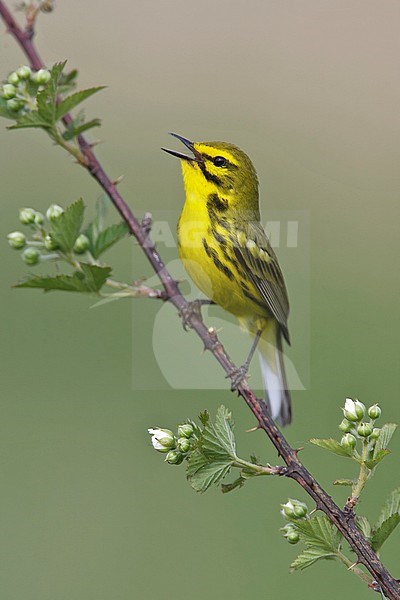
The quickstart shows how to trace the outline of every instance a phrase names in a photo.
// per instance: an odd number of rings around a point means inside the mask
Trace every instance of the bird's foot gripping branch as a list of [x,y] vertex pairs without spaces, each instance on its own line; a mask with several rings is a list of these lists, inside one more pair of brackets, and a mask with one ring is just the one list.
[[[100,298],[105,294],[124,296],[157,298],[171,302],[181,314],[188,314],[188,305],[150,238],[151,220],[147,216],[142,224],[118,192],[115,181],[107,175],[84,134],[100,124],[98,119],[86,120],[82,111],[74,113],[79,104],[98,91],[100,87],[70,93],[76,82],[77,71],[65,72],[65,63],[61,62],[49,68],[43,63],[33,41],[35,21],[40,11],[46,12],[54,6],[50,1],[23,3],[26,25],[21,27],[2,0],[0,0],[0,15],[8,31],[20,46],[29,64],[5,73],[0,96],[0,115],[12,121],[11,129],[36,128],[48,134],[53,143],[68,152],[97,182],[125,222],[106,225],[104,219],[104,205],[99,202],[96,219],[84,224],[84,205],[80,200],[63,209],[55,205],[21,210],[19,230],[9,234],[9,245],[21,252],[24,262],[30,266],[55,264],[66,271],[27,277],[19,286],[23,287],[91,293]],[[355,460],[359,466],[359,475],[350,483],[352,490],[347,506],[341,510],[300,461],[297,450],[291,447],[274,423],[263,400],[258,399],[245,380],[236,389],[256,418],[258,428],[265,432],[280,456],[282,466],[262,465],[255,457],[245,460],[238,456],[229,412],[222,407],[213,423],[205,412],[197,425],[192,420],[183,424],[177,434],[157,428],[151,430],[154,448],[167,450],[168,463],[177,464],[186,462],[188,479],[196,489],[202,490],[219,481],[233,469],[238,469],[238,476],[230,483],[224,483],[224,492],[237,488],[256,476],[269,475],[282,475],[296,481],[310,498],[314,509],[321,511],[317,516],[300,501],[290,499],[281,506],[288,523],[283,533],[290,543],[301,541],[306,546],[298,559],[299,569],[329,555],[345,563],[349,560],[341,551],[345,540],[354,554],[354,560],[350,566],[372,588],[391,599],[400,599],[400,584],[386,569],[376,553],[399,520],[399,490],[393,492],[374,527],[370,526],[365,518],[356,518],[354,510],[360,493],[379,462],[387,453],[387,445],[394,426],[384,426],[378,434],[375,427],[357,415],[357,420],[346,415],[344,440],[337,442],[330,440],[313,440],[316,444]],[[160,279],[161,289],[150,289],[143,281],[124,283],[111,280],[111,267],[103,263],[103,254],[113,244],[118,242],[127,232],[134,236],[152,268]],[[205,326],[198,311],[188,315],[186,324],[199,338],[228,376],[235,372],[236,367],[219,340],[215,330]]]

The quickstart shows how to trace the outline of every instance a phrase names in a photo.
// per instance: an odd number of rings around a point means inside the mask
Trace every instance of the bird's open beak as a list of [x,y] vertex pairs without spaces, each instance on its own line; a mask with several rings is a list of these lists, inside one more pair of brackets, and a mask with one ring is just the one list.
[[186,160],[192,162],[202,163],[203,159],[201,153],[194,148],[194,143],[180,135],[173,133],[169,133],[174,137],[180,140],[193,154],[193,156],[186,155],[180,152],[165,148],[160,148],[164,151],[180,159]]

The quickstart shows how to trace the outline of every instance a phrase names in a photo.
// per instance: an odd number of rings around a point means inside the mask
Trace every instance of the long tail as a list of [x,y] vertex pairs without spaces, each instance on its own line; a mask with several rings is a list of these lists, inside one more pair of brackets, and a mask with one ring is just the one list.
[[260,363],[266,398],[270,408],[272,417],[276,421],[283,426],[289,424],[292,418],[291,405],[291,400],[286,378],[282,349],[282,335],[278,325],[274,322],[264,330],[258,346]]

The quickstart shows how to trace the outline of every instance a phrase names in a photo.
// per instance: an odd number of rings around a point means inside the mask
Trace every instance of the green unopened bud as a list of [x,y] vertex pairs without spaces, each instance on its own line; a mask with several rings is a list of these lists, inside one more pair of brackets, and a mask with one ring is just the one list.
[[18,72],[12,72],[8,77],[8,83],[14,86],[15,86],[19,84],[19,77],[17,73]]
[[193,434],[194,430],[192,425],[187,423],[178,426],[178,436],[181,437],[190,438]]
[[16,231],[11,233],[7,235],[8,241],[10,246],[15,249],[19,249],[23,248],[26,244],[26,237],[22,232]]
[[343,419],[339,425],[339,429],[343,432],[345,433],[349,433],[351,430],[353,426],[351,422],[346,419]]
[[347,398],[345,402],[345,406],[343,410],[345,418],[352,422],[356,422],[361,420],[365,415],[365,407],[362,403],[357,400],[352,400],[351,398]]
[[28,265],[35,265],[39,262],[40,258],[40,253],[36,248],[32,247],[28,247],[23,251],[22,256],[22,258],[24,262]]
[[368,416],[372,419],[374,420],[379,418],[381,415],[381,409],[378,404],[375,404],[368,408]]
[[13,98],[8,100],[7,99],[6,105],[9,110],[13,112],[16,112],[20,110],[20,109],[23,105],[19,99]]
[[59,246],[58,245],[52,238],[51,235],[46,235],[44,242],[45,248],[49,251],[53,251],[57,250]]
[[370,433],[370,439],[375,440],[377,440],[379,438],[381,430],[380,428],[375,428],[372,431],[371,435]]
[[22,80],[26,80],[30,78],[32,72],[29,66],[24,65],[20,67],[19,67],[16,72],[17,76]]
[[42,225],[44,221],[44,215],[41,213],[37,211],[35,211],[35,216],[34,221],[36,225]]
[[346,433],[342,438],[340,443],[342,447],[348,450],[353,450],[356,446],[357,441],[355,436],[349,433]]
[[299,542],[300,538],[299,533],[296,531],[294,530],[289,533],[288,533],[286,537],[287,541],[291,544],[296,544]]
[[32,77],[33,81],[38,84],[41,85],[45,85],[50,80],[51,76],[50,72],[45,69],[41,69],[32,75]]
[[24,208],[19,210],[19,219],[22,224],[29,224],[34,223],[35,217],[35,213],[34,209],[30,208]]
[[16,88],[11,84],[4,84],[2,88],[2,94],[5,99],[10,99],[15,97],[16,93]]
[[282,508],[281,513],[285,517],[293,519],[299,519],[305,517],[307,513],[307,505],[304,503],[294,499],[289,499],[286,503],[281,505]]
[[186,453],[190,450],[191,444],[189,439],[182,437],[184,438],[179,438],[177,442],[177,446],[181,452]]
[[56,204],[52,204],[47,210],[46,213],[46,218],[50,221],[54,221],[58,220],[65,210],[60,206]]
[[166,456],[165,461],[166,462],[170,464],[181,464],[184,458],[184,457],[179,451],[175,450],[170,450]]
[[358,425],[357,430],[358,435],[362,437],[368,437],[372,434],[373,428],[371,424],[362,422]]
[[83,234],[82,234],[80,235],[79,235],[75,242],[74,247],[73,249],[75,253],[80,254],[85,253],[89,246],[89,240],[87,236]]
[[148,433],[152,436],[151,441],[153,446],[155,450],[165,453],[172,449],[176,447],[176,440],[173,432],[167,429],[155,428],[149,428]]

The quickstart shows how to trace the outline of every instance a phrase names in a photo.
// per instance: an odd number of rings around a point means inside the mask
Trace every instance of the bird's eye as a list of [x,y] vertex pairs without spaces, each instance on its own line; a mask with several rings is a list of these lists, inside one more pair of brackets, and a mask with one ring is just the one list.
[[227,162],[225,158],[221,156],[216,156],[213,161],[213,164],[217,167],[225,167],[227,164]]

